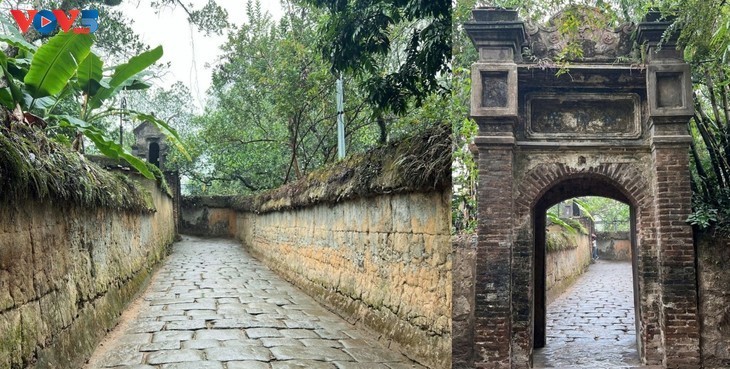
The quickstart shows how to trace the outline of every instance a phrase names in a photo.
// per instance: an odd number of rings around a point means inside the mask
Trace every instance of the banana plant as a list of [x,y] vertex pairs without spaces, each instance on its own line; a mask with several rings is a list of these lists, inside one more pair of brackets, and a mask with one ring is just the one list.
[[[93,124],[106,117],[124,115],[136,120],[149,122],[158,127],[163,134],[190,160],[190,156],[181,144],[178,133],[165,122],[149,114],[127,109],[104,107],[107,101],[123,90],[149,88],[141,79],[146,69],[160,59],[163,53],[161,46],[142,53],[115,67],[109,76],[104,76],[104,64],[101,58],[91,50],[94,40],[94,35],[60,32],[43,45],[37,48],[22,43],[9,36],[0,39],[20,49],[18,57],[10,59],[0,51],[0,66],[8,86],[0,89],[0,104],[24,117],[26,121],[56,122],[59,127],[69,127],[84,135],[106,156],[116,159],[123,159],[147,178],[153,179],[154,175],[144,162],[107,137],[104,131]],[[78,116],[48,114],[59,101],[70,96],[78,96],[81,100]]]

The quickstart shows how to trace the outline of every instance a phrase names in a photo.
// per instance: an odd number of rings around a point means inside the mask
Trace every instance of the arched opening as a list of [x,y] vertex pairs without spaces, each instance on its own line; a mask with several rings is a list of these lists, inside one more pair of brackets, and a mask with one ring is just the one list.
[[160,166],[159,157],[160,159],[160,148],[159,143],[155,142],[151,142],[149,145],[148,154],[148,161],[159,168]]
[[[570,356],[565,351],[579,352],[602,352],[601,346],[618,351],[618,345],[611,343],[608,337],[593,337],[597,331],[601,334],[600,324],[606,324],[604,331],[621,328],[601,321],[601,317],[612,316],[616,314],[607,314],[607,310],[615,307],[608,304],[593,311],[589,302],[582,296],[573,296],[567,297],[574,302],[572,306],[577,307],[587,314],[595,313],[596,317],[586,317],[586,319],[573,319],[569,327],[561,327],[561,332],[553,332],[549,341],[548,298],[547,293],[548,275],[547,270],[548,250],[547,230],[548,222],[546,216],[550,208],[566,200],[587,196],[598,196],[618,201],[629,206],[629,215],[628,236],[630,244],[631,265],[623,265],[618,269],[602,269],[612,272],[628,273],[632,280],[624,279],[627,284],[633,287],[633,296],[627,296],[626,300],[633,303],[632,316],[634,323],[630,333],[622,337],[634,336],[633,342],[629,342],[629,355],[615,355],[617,361],[604,364],[619,366],[636,362],[640,351],[639,326],[640,322],[639,299],[639,288],[637,275],[636,206],[626,193],[614,182],[602,176],[583,176],[564,179],[547,190],[536,203],[533,210],[535,248],[534,269],[534,334],[533,341],[535,349],[546,348],[536,351],[535,367],[559,365],[581,365],[587,362],[553,362],[545,363],[546,358],[555,359],[546,354],[550,352],[548,345],[561,344],[563,349],[559,356],[563,359]],[[553,325],[562,323],[557,317],[574,313],[569,309],[568,314],[553,311],[550,321]],[[585,274],[593,273],[607,266],[590,265],[595,269]],[[581,324],[596,326],[580,328]],[[593,227],[589,234],[596,232]],[[607,353],[606,357],[614,357]],[[593,351],[590,347],[595,344]],[[581,315],[575,313],[573,317]]]

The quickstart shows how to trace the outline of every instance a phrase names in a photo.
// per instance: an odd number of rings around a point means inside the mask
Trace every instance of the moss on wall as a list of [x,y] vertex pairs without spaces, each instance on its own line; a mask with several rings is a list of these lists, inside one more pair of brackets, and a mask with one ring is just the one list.
[[99,207],[140,212],[154,212],[154,207],[149,200],[149,191],[133,180],[120,173],[113,173],[102,168],[81,154],[50,140],[43,132],[21,124],[12,124],[10,128],[0,125],[0,202],[12,203],[28,199],[76,204],[91,208]]
[[451,190],[451,126],[441,124],[434,127],[421,135],[375,148],[362,154],[350,156],[343,160],[315,171],[305,177],[281,187],[255,196],[215,197],[186,197],[182,203],[183,208],[198,208],[202,206],[225,208],[232,208],[239,211],[262,213],[301,208],[321,204],[332,204],[350,199],[388,194]]
[[696,231],[696,236],[698,275],[699,299],[701,323],[701,345],[703,361],[703,367],[709,369],[730,368],[730,312],[730,262],[730,239],[711,232]]
[[158,210],[153,213],[140,213],[112,210],[101,207],[90,209],[84,206],[49,201],[17,200],[0,208],[0,369],[21,368],[34,369],[79,368],[108,330],[112,328],[126,305],[144,285],[153,268],[164,258],[175,235],[172,200],[156,188],[154,183],[148,181],[142,184],[148,188],[150,205]]

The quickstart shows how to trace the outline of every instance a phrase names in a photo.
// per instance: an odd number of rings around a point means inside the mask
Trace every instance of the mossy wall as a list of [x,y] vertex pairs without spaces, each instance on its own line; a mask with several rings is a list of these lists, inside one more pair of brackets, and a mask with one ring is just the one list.
[[259,214],[242,212],[238,218],[238,237],[252,254],[290,281],[349,321],[375,331],[384,342],[415,360],[431,368],[451,368],[451,338],[452,262],[450,233],[450,193],[430,192],[392,195],[344,201],[335,205],[319,205],[301,209]]
[[[190,222],[181,230],[199,234],[207,230],[212,235],[221,236],[226,225],[251,253],[271,268],[352,323],[374,331],[388,345],[430,368],[446,369],[451,367],[451,336],[452,260],[450,235],[451,215],[451,153],[448,127],[437,127],[436,131],[343,160],[333,166],[317,171],[298,181],[254,197],[189,198],[183,201],[182,217]],[[226,214],[236,210],[236,224],[232,224]]]
[[696,246],[697,246],[699,296],[700,314],[702,322],[701,327],[701,344],[703,364],[706,369],[730,368],[730,267],[730,239],[718,237],[710,233],[697,232]]
[[[590,237],[587,234],[579,233],[573,234],[568,233],[565,237],[558,238],[562,240],[568,239],[575,244],[569,245],[574,247],[562,247],[555,251],[548,251],[545,256],[546,287],[547,303],[548,305],[569,288],[587,269],[591,262],[592,248]],[[560,226],[554,225],[548,225],[548,233],[561,235],[566,232]]]
[[122,311],[144,284],[152,269],[165,255],[174,238],[174,224],[172,214],[172,202],[168,195],[162,193],[150,182],[146,187],[157,210],[153,213],[108,210],[103,208],[89,209],[82,206],[29,200],[4,204],[0,209],[0,369],[19,368],[79,368],[107,332],[115,326]]

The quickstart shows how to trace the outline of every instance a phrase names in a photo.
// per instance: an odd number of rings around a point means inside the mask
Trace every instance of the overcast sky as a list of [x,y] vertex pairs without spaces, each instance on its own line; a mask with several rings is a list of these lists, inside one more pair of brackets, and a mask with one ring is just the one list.
[[[226,39],[225,35],[221,36],[213,35],[207,36],[203,33],[193,30],[187,21],[187,15],[180,6],[163,9],[158,14],[149,6],[149,1],[131,0],[125,0],[118,8],[134,20],[132,27],[141,37],[144,42],[152,47],[163,45],[164,55],[161,62],[171,62],[171,70],[163,79],[162,85],[170,85],[177,81],[181,81],[189,87],[199,108],[205,99],[205,93],[211,82],[211,70],[210,65],[214,65],[219,58],[220,54],[219,48]],[[240,25],[245,19],[245,8],[246,0],[215,0],[218,4],[226,9],[229,15],[229,22]],[[281,8],[279,0],[262,0],[260,5],[277,19],[281,17]],[[184,0],[185,4],[193,3],[193,8],[200,9],[208,0]]]

